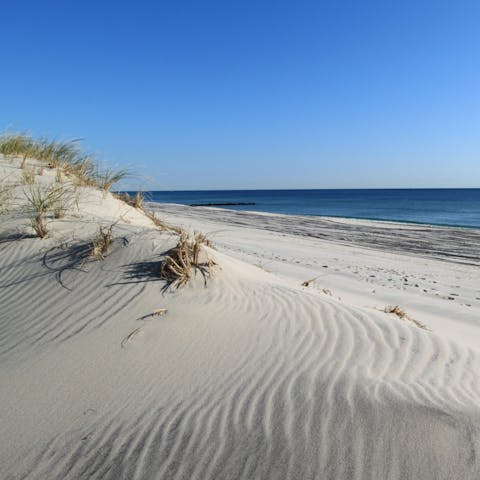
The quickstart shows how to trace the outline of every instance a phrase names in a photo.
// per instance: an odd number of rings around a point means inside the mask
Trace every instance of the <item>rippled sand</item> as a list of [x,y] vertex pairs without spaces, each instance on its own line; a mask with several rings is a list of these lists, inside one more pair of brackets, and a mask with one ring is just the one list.
[[[167,220],[209,232],[218,250],[208,250],[219,266],[206,287],[200,276],[182,290],[162,292],[163,282],[156,274],[160,256],[176,242],[173,234],[158,231],[136,211],[86,189],[77,214],[53,225],[52,237],[43,241],[26,236],[25,216],[10,214],[0,226],[0,424],[1,428],[0,461],[3,479],[53,479],[286,479],[476,479],[480,477],[480,357],[478,329],[480,303],[478,266],[478,232],[323,220],[320,228],[288,217],[231,213],[218,210],[158,207]],[[103,262],[83,262],[86,243],[100,221],[109,221],[118,217],[113,253]],[[407,320],[382,312],[382,306],[397,301],[429,329],[422,329]],[[168,309],[164,316],[148,316],[158,308]],[[423,248],[415,239],[420,238],[433,247]],[[306,288],[301,281],[316,278]]]

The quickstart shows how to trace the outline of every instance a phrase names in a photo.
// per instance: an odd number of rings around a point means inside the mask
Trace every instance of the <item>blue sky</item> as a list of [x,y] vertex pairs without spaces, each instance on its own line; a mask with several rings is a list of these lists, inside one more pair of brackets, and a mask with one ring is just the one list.
[[69,2],[8,2],[2,5],[0,99],[0,127],[56,136],[63,139],[82,137],[85,145],[113,165],[133,167],[139,175],[129,183],[148,189],[449,187],[480,187],[480,1],[363,1],[323,2],[245,1],[217,2]]

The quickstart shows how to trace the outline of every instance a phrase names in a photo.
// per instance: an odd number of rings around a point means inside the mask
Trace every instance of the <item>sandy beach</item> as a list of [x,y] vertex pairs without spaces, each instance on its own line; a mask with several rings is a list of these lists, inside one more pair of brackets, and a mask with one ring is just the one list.
[[[93,187],[66,188],[70,198],[64,218],[48,220],[49,234],[41,240],[32,233],[19,162],[0,158],[0,177],[12,186],[11,207],[0,223],[0,466],[3,479],[446,479],[479,479],[480,471],[480,230],[406,224],[266,214],[150,203],[146,207],[170,224],[205,233],[214,245],[203,251],[217,263],[207,281],[200,273],[182,289],[165,289],[165,280],[159,276],[159,261],[177,241],[176,233],[159,229],[143,212]],[[98,262],[89,257],[92,238],[101,226],[114,225],[111,255]],[[46,188],[57,180],[55,171],[36,164],[35,184]],[[383,310],[398,305],[406,314],[403,318]]]

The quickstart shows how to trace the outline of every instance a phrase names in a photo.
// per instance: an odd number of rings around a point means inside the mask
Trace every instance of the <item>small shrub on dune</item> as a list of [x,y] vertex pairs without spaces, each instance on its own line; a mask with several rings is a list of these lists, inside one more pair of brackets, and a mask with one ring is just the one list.
[[202,245],[206,245],[211,246],[211,242],[201,233],[196,233],[191,237],[186,231],[182,230],[176,246],[169,251],[160,266],[160,275],[168,281],[170,286],[177,288],[181,287],[188,283],[198,270],[204,276],[205,280],[211,275],[215,262],[205,254],[204,259],[201,259]]
[[113,231],[114,223],[108,227],[100,226],[99,228],[99,232],[95,238],[93,239],[90,254],[90,258],[97,260],[102,260],[110,254],[111,249],[111,245],[113,241]]
[[47,236],[48,232],[46,215],[61,198],[64,194],[64,190],[61,188],[55,188],[45,191],[39,187],[35,187],[31,186],[28,192],[25,193],[28,202],[32,209],[31,224],[33,229],[40,238],[44,238]]

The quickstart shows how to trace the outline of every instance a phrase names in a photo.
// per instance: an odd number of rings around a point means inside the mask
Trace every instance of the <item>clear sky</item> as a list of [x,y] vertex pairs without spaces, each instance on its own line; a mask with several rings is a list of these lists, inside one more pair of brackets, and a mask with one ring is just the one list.
[[17,1],[3,2],[1,12],[0,127],[56,136],[63,139],[83,137],[86,145],[114,165],[132,167],[140,173],[134,183],[148,189],[450,187],[480,187],[480,1],[431,0],[373,1],[186,1],[127,2],[77,1]]

